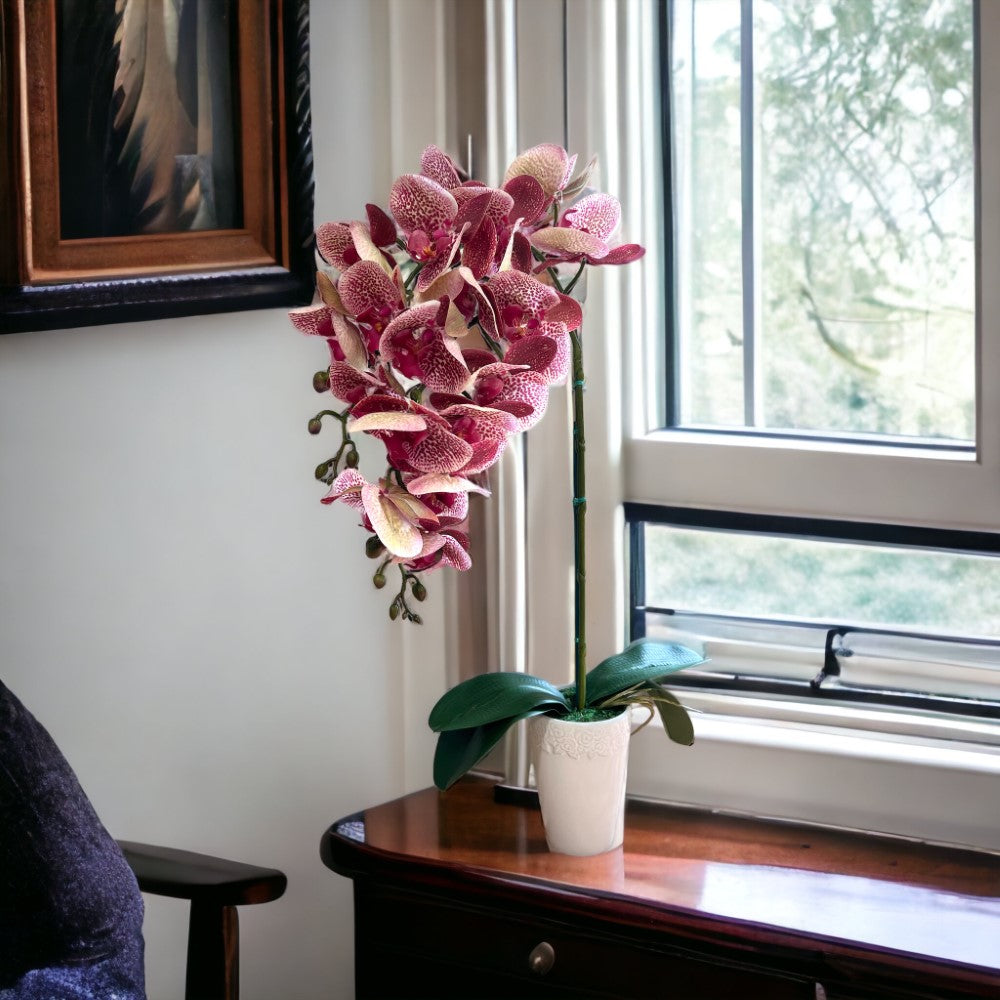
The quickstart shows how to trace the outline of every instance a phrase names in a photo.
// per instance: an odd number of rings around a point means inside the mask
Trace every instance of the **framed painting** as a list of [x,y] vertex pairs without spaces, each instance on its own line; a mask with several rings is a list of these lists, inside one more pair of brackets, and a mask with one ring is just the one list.
[[309,302],[313,287],[313,184],[308,67],[308,0],[0,0],[0,135],[0,332],[72,327]]

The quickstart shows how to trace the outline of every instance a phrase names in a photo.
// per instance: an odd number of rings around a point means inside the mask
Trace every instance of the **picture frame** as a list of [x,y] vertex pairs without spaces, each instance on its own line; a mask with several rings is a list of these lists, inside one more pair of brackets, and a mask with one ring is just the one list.
[[309,0],[182,0],[171,6],[97,0],[0,0],[0,333],[54,329],[308,303],[314,289],[313,178],[309,82]]

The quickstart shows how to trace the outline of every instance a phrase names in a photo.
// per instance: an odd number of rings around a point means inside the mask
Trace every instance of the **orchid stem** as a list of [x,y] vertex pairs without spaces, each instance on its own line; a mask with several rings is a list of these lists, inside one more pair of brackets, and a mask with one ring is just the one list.
[[586,706],[586,575],[585,531],[586,509],[585,460],[585,429],[583,392],[585,385],[582,345],[579,329],[570,333],[572,352],[573,440],[572,476],[573,480],[574,552],[575,575],[574,580],[574,604],[575,674],[578,709],[582,712]]

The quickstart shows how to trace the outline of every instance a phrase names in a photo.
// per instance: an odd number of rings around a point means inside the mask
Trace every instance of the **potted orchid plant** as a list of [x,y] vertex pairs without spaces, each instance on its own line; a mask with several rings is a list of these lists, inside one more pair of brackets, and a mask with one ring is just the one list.
[[[316,233],[317,250],[327,268],[317,274],[319,301],[289,314],[296,328],[328,342],[329,366],[314,376],[313,387],[339,401],[311,418],[309,432],[320,433],[325,417],[335,423],[341,437],[336,452],[315,471],[328,490],[322,502],[344,504],[359,513],[378,590],[397,572],[398,587],[389,603],[389,618],[421,622],[415,606],[428,595],[423,576],[443,566],[466,571],[471,565],[466,528],[470,494],[489,495],[487,476],[513,435],[527,431],[543,417],[551,387],[572,378],[574,434],[572,511],[575,543],[575,681],[561,688],[528,674],[500,672],[475,676],[445,693],[431,712],[429,724],[439,735],[434,764],[434,782],[444,790],[482,759],[518,720],[537,719],[533,740],[538,755],[565,748],[566,736],[552,737],[542,730],[551,720],[575,726],[573,734],[589,732],[581,724],[615,729],[617,736],[593,738],[576,758],[597,759],[592,747],[627,746],[631,704],[657,710],[669,738],[685,745],[694,741],[689,714],[661,683],[665,676],[704,659],[684,646],[640,640],[587,671],[584,529],[585,525],[582,307],[572,294],[589,266],[628,264],[645,253],[637,244],[610,245],[621,215],[614,196],[586,191],[594,161],[574,177],[576,158],[557,145],[543,144],[516,157],[498,188],[462,176],[452,159],[433,145],[423,152],[419,173],[403,175],[392,184],[387,211],[367,204],[365,221],[323,224]],[[554,839],[542,781],[550,761],[536,755],[536,773],[550,847],[575,853],[596,853],[621,843],[620,824],[593,843]],[[360,473],[355,435],[376,437],[385,448],[384,473],[371,480]],[[555,782],[571,805],[587,798],[603,813],[608,806],[587,780],[581,792],[573,779],[561,774]],[[624,800],[624,764],[616,765],[615,807],[621,812]],[[571,834],[587,824],[575,816],[568,821]]]

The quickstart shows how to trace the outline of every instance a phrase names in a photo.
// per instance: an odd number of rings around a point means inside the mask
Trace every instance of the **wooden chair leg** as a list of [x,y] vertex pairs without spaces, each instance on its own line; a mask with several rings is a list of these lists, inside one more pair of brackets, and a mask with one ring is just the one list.
[[236,907],[195,900],[191,903],[185,1000],[239,1000],[239,934],[238,913]]

